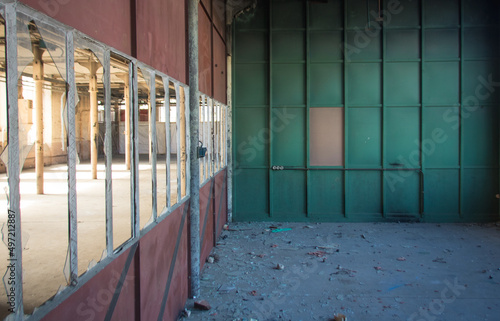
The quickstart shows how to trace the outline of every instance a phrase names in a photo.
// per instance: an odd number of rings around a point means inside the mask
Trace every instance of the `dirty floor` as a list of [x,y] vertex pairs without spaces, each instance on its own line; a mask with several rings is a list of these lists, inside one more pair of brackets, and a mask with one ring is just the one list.
[[330,223],[312,224],[290,223],[233,223],[224,232],[212,254],[214,262],[205,264],[202,274],[200,299],[206,300],[212,307],[209,311],[195,310],[193,300],[187,302],[186,307],[192,314],[179,320],[304,320],[333,320],[335,315],[344,314],[349,321],[428,320],[500,320],[500,224],[433,224],[411,223]]

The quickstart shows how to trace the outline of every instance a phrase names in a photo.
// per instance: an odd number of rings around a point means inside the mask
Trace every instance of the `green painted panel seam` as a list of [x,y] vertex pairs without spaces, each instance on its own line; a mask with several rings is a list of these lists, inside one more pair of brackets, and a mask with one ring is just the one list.
[[463,120],[462,113],[464,89],[464,23],[464,0],[460,0],[460,39],[459,43],[460,57],[460,74],[459,103],[459,115],[460,123],[458,137],[459,135],[459,163],[460,167],[459,174],[459,217],[463,219],[463,198],[464,198],[463,194],[464,190],[463,185],[463,179],[464,175],[463,168],[464,163],[463,130]]
[[424,138],[425,123],[424,122],[424,111],[425,107],[424,105],[426,94],[424,88],[424,74],[425,70],[424,68],[426,59],[425,50],[425,34],[424,30],[425,18],[425,1],[421,1],[420,23],[422,27],[420,31],[421,42],[420,43],[421,64],[420,85],[420,98],[421,102],[420,113],[420,147],[419,145],[420,153],[420,160],[421,174],[419,199],[420,201],[420,216],[422,219],[425,215],[424,213],[425,209],[424,207],[425,201],[425,187],[424,183],[425,175],[425,162],[423,152],[423,147],[422,145]]
[[272,75],[273,77],[272,66],[273,62],[272,55],[273,48],[272,47],[272,21],[273,23],[272,14],[272,1],[269,1],[269,28],[268,35],[269,39],[268,44],[269,48],[268,52],[269,56],[269,76],[269,111],[268,115],[269,136],[269,142],[268,146],[269,150],[269,176],[268,181],[269,197],[268,195],[269,217],[271,218],[273,217],[274,195],[273,188],[274,176],[271,168],[273,165],[273,153],[272,149],[273,141],[272,115],[273,105],[273,88]]
[[[382,78],[381,82],[382,98],[382,137],[381,141],[382,147],[382,167],[386,167],[386,146],[385,139],[387,138],[386,131],[387,133],[386,124],[386,84],[387,54],[387,39],[386,30],[388,29],[382,26]],[[382,217],[386,218],[386,205],[387,201],[385,185],[385,175],[383,170],[381,173],[381,183],[382,205]],[[385,7],[387,1],[383,0],[383,6]]]
[[[310,82],[311,78],[310,73],[311,73],[310,64],[310,32],[309,28],[310,18],[309,16],[310,12],[310,3],[305,1],[306,11],[306,109],[305,122],[306,140],[305,144],[306,160],[306,168],[309,168],[310,164],[310,103],[310,90],[311,92],[310,86],[311,86]],[[310,200],[312,196],[311,194],[310,196],[311,190],[310,186],[311,182],[311,178],[308,170],[306,173],[306,217],[310,217]]]

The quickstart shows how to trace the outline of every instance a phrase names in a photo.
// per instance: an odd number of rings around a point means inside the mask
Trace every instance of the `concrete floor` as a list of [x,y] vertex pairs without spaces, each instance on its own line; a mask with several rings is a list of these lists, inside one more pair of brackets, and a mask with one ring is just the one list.
[[[349,321],[426,320],[500,320],[500,223],[487,225],[465,224],[352,223],[346,224],[333,223],[307,224],[238,223],[229,225],[229,231],[224,231],[214,252],[215,262],[206,264],[202,274],[200,299],[206,299],[213,307],[208,311],[194,311],[192,299],[185,306],[192,311],[191,317],[180,320],[304,320],[332,320],[336,314],[344,314]],[[278,264],[284,265],[284,270],[275,269]]]
[[[23,170],[20,176],[21,206],[23,249],[23,289],[25,313],[29,314],[38,306],[57,293],[58,289],[66,285],[64,273],[68,247],[67,165],[45,166],[44,181],[44,195],[37,195],[34,169]],[[80,275],[99,262],[106,248],[105,191],[105,166],[101,158],[98,165],[98,180],[90,180],[90,164],[83,162],[77,165],[78,259],[78,271]],[[113,233],[115,249],[131,237],[130,210],[130,175],[124,164],[124,158],[119,156],[113,160]],[[151,218],[152,213],[151,180],[151,168],[146,155],[142,155],[139,166],[140,226],[144,227]],[[166,203],[166,166],[159,164],[157,168],[158,186],[164,186],[158,189],[158,213],[162,210]],[[171,163],[171,198],[177,200],[177,166],[174,154]],[[0,228],[7,221],[7,202],[5,193],[1,193],[0,201],[0,213]],[[0,286],[0,321],[7,315],[7,299],[4,287]],[[6,246],[0,246],[0,262],[5,262],[6,269],[8,254]],[[7,185],[7,176],[3,173],[0,177],[0,189],[4,190]]]

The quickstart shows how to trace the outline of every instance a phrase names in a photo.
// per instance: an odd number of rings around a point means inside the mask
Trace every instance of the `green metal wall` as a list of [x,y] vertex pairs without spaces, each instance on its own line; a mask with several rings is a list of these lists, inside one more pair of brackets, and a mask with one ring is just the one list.
[[479,0],[382,0],[380,16],[376,0],[280,1],[260,1],[256,10],[239,16],[234,25],[233,71],[234,220],[342,221],[416,220],[431,221],[490,221],[499,219],[499,123],[500,87],[494,83],[500,81],[500,57],[499,6],[496,1]]

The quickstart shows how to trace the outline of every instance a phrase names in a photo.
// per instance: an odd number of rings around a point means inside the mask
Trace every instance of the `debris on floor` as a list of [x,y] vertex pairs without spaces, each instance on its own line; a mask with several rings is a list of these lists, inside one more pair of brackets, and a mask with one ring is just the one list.
[[200,310],[210,310],[211,308],[210,304],[205,300],[194,301],[194,308]]
[[[231,223],[231,228],[222,232],[218,245],[209,256],[214,258],[213,264],[205,264],[201,277],[201,298],[209,298],[210,311],[192,309],[195,301],[189,300],[186,307],[191,309],[191,316],[185,321],[282,321],[373,320],[396,321],[412,319],[471,320],[497,321],[500,314],[500,251],[500,228],[493,224],[435,224],[413,223],[288,223]],[[283,228],[290,228],[293,232],[270,233]]]

